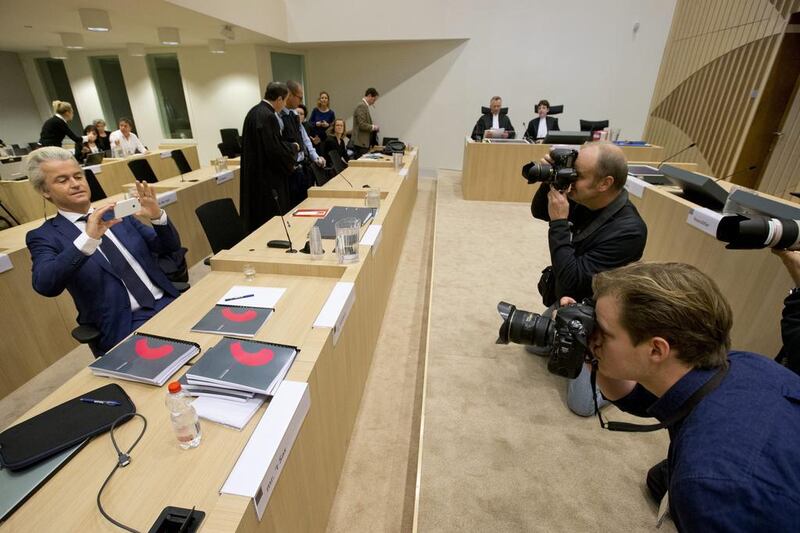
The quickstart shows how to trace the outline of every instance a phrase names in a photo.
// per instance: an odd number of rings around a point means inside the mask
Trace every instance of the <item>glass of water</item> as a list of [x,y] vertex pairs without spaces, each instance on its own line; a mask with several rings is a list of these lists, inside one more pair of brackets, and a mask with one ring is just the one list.
[[357,262],[359,258],[359,232],[361,225],[360,221],[356,218],[345,218],[335,222],[336,242],[336,250],[337,258],[339,263],[348,263]]
[[380,203],[381,193],[379,188],[371,188],[367,190],[365,198],[365,207],[380,208]]
[[245,281],[250,282],[254,281],[256,270],[253,264],[247,263],[243,265],[243,273],[245,277]]

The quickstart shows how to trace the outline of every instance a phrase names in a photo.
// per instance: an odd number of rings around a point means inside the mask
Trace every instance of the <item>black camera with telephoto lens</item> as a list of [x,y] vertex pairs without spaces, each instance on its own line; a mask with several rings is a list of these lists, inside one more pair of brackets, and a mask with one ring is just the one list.
[[800,220],[785,219],[753,215],[749,217],[738,215],[724,216],[719,222],[716,233],[716,239],[727,243],[726,249],[760,249],[769,247],[780,250],[800,250]]
[[576,378],[580,373],[584,363],[593,361],[589,348],[589,341],[595,326],[594,306],[587,300],[582,303],[575,303],[558,308],[554,318],[550,319],[535,313],[519,310],[513,305],[506,302],[499,302],[497,309],[503,320],[496,343],[501,344],[513,343],[534,346],[549,349],[548,369],[551,373],[572,379]]
[[575,162],[578,156],[578,150],[562,148],[553,148],[550,153],[550,157],[553,162],[552,164],[531,162],[523,166],[522,171],[522,176],[531,184],[539,182],[551,185],[559,191],[564,191],[579,178],[574,168]]

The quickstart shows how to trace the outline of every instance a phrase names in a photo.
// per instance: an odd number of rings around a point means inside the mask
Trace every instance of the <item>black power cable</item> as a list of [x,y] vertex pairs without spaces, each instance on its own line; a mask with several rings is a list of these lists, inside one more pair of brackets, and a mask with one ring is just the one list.
[[[109,474],[99,490],[97,497],[97,505],[101,514],[110,522],[118,527],[133,533],[139,533],[138,531],[112,518],[104,509],[101,502],[101,495],[115,473],[120,467],[124,467],[130,464],[131,459],[130,454],[134,448],[142,438],[147,428],[147,421],[145,417],[138,413],[133,413],[120,416],[112,424],[110,430],[110,435],[112,443],[117,453],[118,457],[117,463]],[[114,432],[118,423],[125,421],[134,417],[138,417],[142,419],[143,425],[140,433],[128,450],[124,454],[120,449],[115,439]]]

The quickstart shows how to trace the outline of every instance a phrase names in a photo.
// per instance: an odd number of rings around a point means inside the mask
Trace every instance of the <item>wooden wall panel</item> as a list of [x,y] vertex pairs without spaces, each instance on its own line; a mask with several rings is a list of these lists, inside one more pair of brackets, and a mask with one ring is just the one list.
[[789,194],[800,190],[800,84],[795,89],[792,103],[782,128],[782,134],[775,146],[758,188],[758,190],[780,197],[797,200]]
[[667,155],[675,152],[694,141],[698,147],[685,153],[679,160],[698,163],[701,172],[722,176],[732,173],[767,79],[790,15],[800,9],[800,0],[678,0],[652,101],[644,138],[651,143],[663,146]]

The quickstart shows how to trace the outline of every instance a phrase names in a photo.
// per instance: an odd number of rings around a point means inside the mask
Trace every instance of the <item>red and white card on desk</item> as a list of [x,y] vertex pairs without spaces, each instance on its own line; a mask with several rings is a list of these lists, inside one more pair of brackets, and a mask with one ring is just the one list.
[[326,216],[328,209],[297,209],[293,214],[293,216],[300,217],[307,217],[322,218]]

